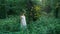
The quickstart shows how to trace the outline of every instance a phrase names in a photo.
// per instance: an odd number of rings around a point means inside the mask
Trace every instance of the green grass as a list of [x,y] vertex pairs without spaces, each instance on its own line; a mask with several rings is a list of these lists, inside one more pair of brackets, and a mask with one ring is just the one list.
[[[59,31],[60,33],[60,19],[58,19],[51,17],[41,16],[38,20],[34,22],[30,22],[30,24],[27,24],[28,29],[24,31],[20,30],[19,20],[19,16],[14,16],[4,19],[0,19],[0,30],[1,32],[0,33],[7,34],[5,33],[10,34],[58,34],[56,33],[60,34]],[[10,29],[9,30],[9,28],[10,28]],[[19,30],[19,31],[18,32],[18,30]],[[3,31],[3,32],[2,33],[2,31]],[[9,32],[6,32],[7,31]]]

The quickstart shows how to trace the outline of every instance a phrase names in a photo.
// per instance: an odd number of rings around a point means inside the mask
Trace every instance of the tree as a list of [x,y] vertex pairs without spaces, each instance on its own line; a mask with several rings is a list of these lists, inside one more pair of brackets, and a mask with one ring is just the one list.
[[29,21],[32,20],[34,19],[32,19],[33,15],[33,14],[31,10],[33,6],[33,4],[31,0],[27,0],[27,12],[28,10],[27,14],[29,14],[27,16]]
[[60,7],[59,5],[60,5],[58,2],[55,9],[55,17],[58,18],[59,11]]
[[7,1],[4,0],[0,0],[0,18],[3,18],[1,19],[6,18],[6,11],[5,6],[6,6],[5,2]]

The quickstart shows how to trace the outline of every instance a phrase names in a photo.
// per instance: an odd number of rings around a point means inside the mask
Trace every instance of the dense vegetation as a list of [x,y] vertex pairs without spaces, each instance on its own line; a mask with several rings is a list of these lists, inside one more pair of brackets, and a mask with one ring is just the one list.
[[[58,0],[48,0],[50,1],[46,0],[0,0],[0,33],[3,34],[60,34],[60,9],[59,11],[60,7],[60,1]],[[27,22],[27,30],[25,31],[21,30],[20,25],[20,15],[21,13],[25,13],[26,18]]]
[[[26,34],[27,33],[27,34],[57,34],[57,33],[60,34],[59,30],[60,31],[60,24],[59,23],[60,23],[60,19],[56,19],[51,17],[42,16],[37,21],[34,22],[32,22],[30,24],[28,24],[28,29],[24,32],[22,30],[20,30],[20,28],[19,28],[20,26],[17,24],[18,22],[17,19],[15,17],[14,18],[12,17],[12,18],[9,18],[9,20],[8,19],[6,19],[2,21],[2,20],[0,21],[1,23],[0,24],[1,27],[0,27],[0,30],[2,34],[4,32],[4,33],[9,33],[9,34],[17,34],[17,33],[20,34],[21,33],[21,34]],[[9,29],[9,28],[11,28]],[[2,31],[4,31],[2,32]],[[12,20],[11,19],[12,19]],[[7,20],[7,21],[6,21]],[[6,29],[7,28],[7,29]],[[19,29],[18,28],[19,28]],[[18,31],[17,31],[18,30]]]

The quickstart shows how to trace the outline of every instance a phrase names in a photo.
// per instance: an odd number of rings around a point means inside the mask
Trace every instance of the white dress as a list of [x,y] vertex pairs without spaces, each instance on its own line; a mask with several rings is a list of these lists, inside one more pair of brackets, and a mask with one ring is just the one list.
[[24,15],[22,15],[21,18],[21,26],[22,28],[26,28],[27,23],[26,25],[26,19]]

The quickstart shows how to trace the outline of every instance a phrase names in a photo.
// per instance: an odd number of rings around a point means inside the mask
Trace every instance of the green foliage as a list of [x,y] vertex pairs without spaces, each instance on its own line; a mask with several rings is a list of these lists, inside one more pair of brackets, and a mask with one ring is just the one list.
[[33,19],[34,18],[36,21],[41,15],[41,6],[39,5],[34,5],[33,11],[34,15]]
[[[28,16],[27,15],[29,22],[30,20],[35,21],[40,17],[41,13],[41,9],[42,9],[40,4],[37,3],[39,1],[34,0],[30,0],[27,5],[27,7],[28,11],[26,11]],[[36,3],[35,3],[35,2],[36,2]]]
[[9,17],[11,18],[1,19],[0,20],[0,27],[1,25],[0,30],[1,31],[19,31],[19,16],[18,18],[13,16]]
[[5,0],[0,0],[0,18],[6,18],[5,6]]
[[[32,22],[30,25],[30,31],[31,29],[30,33],[33,34],[57,34],[57,33],[60,34],[59,32],[60,30],[59,26],[60,26],[58,23],[60,23],[60,21],[57,21],[60,19],[57,19],[49,17],[41,16],[40,19],[35,22]],[[56,31],[57,31],[58,32],[56,32]]]
[[[52,7],[52,9],[54,11],[56,7],[56,2],[58,3],[57,1],[59,0],[57,0],[55,1],[55,0],[50,0],[48,1],[48,0],[43,1],[41,5],[40,2],[38,2],[39,0],[33,0],[32,3],[30,3],[27,5],[28,0],[0,0],[0,18],[6,18],[6,19],[0,19],[0,30],[1,31],[0,34],[6,34],[6,31],[7,31],[7,34],[9,33],[9,34],[26,34],[27,33],[27,34],[60,34],[60,19],[57,19],[50,16],[50,15],[48,16],[48,15],[42,16],[41,14],[42,12],[41,9],[43,10],[46,6],[49,5],[50,2],[50,6]],[[20,30],[20,22],[19,19],[21,18],[19,16],[16,16],[16,15],[19,15],[20,13],[23,12],[24,10],[26,10],[26,17],[27,17],[27,21],[33,21],[33,22],[29,22],[29,24],[27,24],[28,29],[25,31]],[[32,19],[36,20],[35,22]],[[54,1],[54,2],[51,2],[51,1]],[[30,20],[30,18],[33,18]],[[41,8],[41,7],[43,7]],[[23,10],[23,9],[25,9]],[[51,12],[50,10],[49,10]],[[60,14],[60,12],[59,13]],[[9,16],[7,17],[7,16]],[[4,32],[2,33],[2,32]],[[47,9],[48,9],[48,8]],[[45,10],[44,11],[45,11]],[[59,10],[60,11],[60,10]],[[53,14],[52,14],[53,15]],[[27,22],[28,23],[28,22]],[[18,31],[18,32],[17,31]],[[5,32],[5,33],[4,33]]]
[[[9,33],[9,34],[26,34],[27,33],[27,34],[57,34],[57,33],[60,34],[59,31],[60,31],[60,24],[59,23],[60,23],[60,19],[56,19],[51,17],[42,16],[36,21],[35,22],[31,22],[30,24],[27,24],[28,29],[24,31],[20,30],[20,26],[18,25],[19,24],[19,16],[16,16],[14,17],[14,16],[11,16],[10,18],[7,18],[7,19],[2,19],[2,20],[0,20],[0,31],[5,31],[6,32],[6,31],[9,31],[9,32],[6,33]],[[20,31],[17,32],[16,30],[20,30]],[[6,29],[6,28],[8,28]],[[14,32],[14,31],[16,31]],[[18,17],[18,18],[17,17]],[[11,32],[10,31],[11,31]],[[3,34],[4,34],[4,33]]]
[[23,0],[21,3],[21,0],[0,0],[0,18],[5,18],[9,15],[18,15],[21,14],[19,13],[23,11],[21,10],[24,9],[26,4],[25,2],[27,1]]

